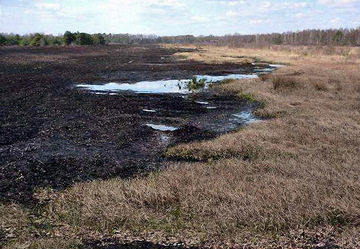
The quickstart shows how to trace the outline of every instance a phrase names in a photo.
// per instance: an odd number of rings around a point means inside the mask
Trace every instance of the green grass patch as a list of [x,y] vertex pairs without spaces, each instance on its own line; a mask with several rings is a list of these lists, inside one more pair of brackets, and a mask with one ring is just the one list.
[[206,81],[205,79],[197,80],[198,79],[194,76],[192,80],[187,84],[187,89],[192,90],[197,90],[201,89],[205,87],[205,83]]
[[241,93],[240,96],[240,98],[246,101],[251,102],[255,102],[256,100],[254,95],[250,93]]

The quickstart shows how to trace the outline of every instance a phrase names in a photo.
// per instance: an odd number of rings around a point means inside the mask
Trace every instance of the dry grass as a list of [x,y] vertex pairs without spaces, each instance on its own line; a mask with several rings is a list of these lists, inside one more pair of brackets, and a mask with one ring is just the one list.
[[1,241],[7,239],[16,237],[18,238],[22,236],[28,237],[28,232],[26,228],[29,222],[28,217],[28,213],[19,206],[15,205],[10,205],[0,204],[0,247],[1,245]]
[[[130,180],[115,179],[78,184],[56,195],[46,209],[52,222],[64,225],[65,229],[60,232],[81,237],[106,235],[115,237],[119,234],[139,235],[150,240],[161,241],[173,239],[190,243],[229,241],[240,243],[248,242],[257,247],[267,248],[270,242],[284,245],[294,237],[290,231],[300,234],[299,229],[305,229],[327,240],[329,236],[339,245],[349,249],[359,247],[360,201],[360,87],[359,57],[345,58],[341,55],[312,55],[311,50],[307,54],[284,51],[275,51],[248,49],[206,48],[206,53],[217,57],[221,54],[248,55],[274,61],[285,62],[292,65],[262,79],[234,81],[222,85],[220,90],[253,95],[266,105],[255,114],[265,117],[276,117],[219,137],[213,140],[179,145],[167,151],[167,155],[183,159],[197,159],[198,163],[171,163],[167,170]],[[304,239],[307,247],[315,246],[313,242]],[[296,247],[300,247],[300,239],[294,242]]]
[[162,45],[167,48],[176,48],[183,47],[199,50],[196,53],[186,52],[177,53],[176,56],[183,59],[194,60],[210,63],[246,63],[253,62],[254,58],[265,60],[272,63],[299,64],[302,62],[308,63],[309,61],[326,62],[330,64],[359,63],[360,61],[360,48],[352,47],[307,46],[271,46],[263,49],[261,48],[239,48],[225,47],[203,46],[190,46]]

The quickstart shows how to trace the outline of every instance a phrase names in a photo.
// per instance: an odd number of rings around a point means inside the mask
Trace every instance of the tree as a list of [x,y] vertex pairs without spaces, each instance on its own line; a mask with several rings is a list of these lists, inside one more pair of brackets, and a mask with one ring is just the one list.
[[63,37],[56,36],[50,35],[48,36],[46,36],[46,38],[47,44],[52,46],[53,45],[62,45],[63,43],[63,39],[64,41]]
[[28,35],[24,35],[26,36],[22,36],[21,40],[19,41],[19,45],[22,46],[26,46],[30,45],[30,44],[32,40],[32,36]]
[[332,41],[333,40],[338,46],[342,40],[344,35],[343,34],[340,30],[338,30],[333,37]]
[[41,34],[37,33],[31,37],[31,40],[29,44],[31,46],[35,46],[46,45],[45,42],[44,36]]
[[11,34],[9,35],[5,35],[5,36],[7,40],[6,45],[19,45],[20,42],[22,38],[21,39],[20,35],[16,34],[17,35]]
[[71,43],[75,42],[75,38],[76,40],[75,34],[71,33],[70,31],[66,31],[63,38],[64,40],[64,44],[66,45],[70,45]]
[[103,35],[99,33],[100,34],[96,34],[92,35],[92,37],[94,44],[100,45],[104,45],[106,43],[105,40],[104,36]]
[[4,35],[0,34],[0,46],[5,45],[6,45],[7,41],[6,37]]
[[78,45],[93,45],[94,43],[94,41],[91,35],[86,33],[76,33],[75,36],[76,37],[75,42]]

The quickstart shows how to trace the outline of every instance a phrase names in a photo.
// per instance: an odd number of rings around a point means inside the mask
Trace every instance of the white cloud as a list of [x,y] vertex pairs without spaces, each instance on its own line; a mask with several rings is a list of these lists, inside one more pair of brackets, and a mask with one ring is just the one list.
[[225,13],[226,16],[231,17],[239,16],[239,13],[234,11],[229,11]]
[[260,8],[262,8],[267,9],[272,7],[272,3],[268,1],[267,2],[263,2],[260,4]]
[[256,25],[270,22],[270,19],[252,19],[248,22],[251,24],[255,24]]
[[230,1],[222,0],[208,0],[210,1],[204,0],[210,3],[219,4],[231,6],[235,6],[245,4],[248,2],[245,0],[237,0],[239,1],[233,0],[228,0]]
[[333,19],[329,22],[336,24],[340,23],[342,19],[340,18],[335,18]]
[[190,21],[199,23],[204,23],[209,21],[210,20],[206,17],[202,16],[191,16],[190,19]]
[[53,3],[39,2],[41,3],[36,3],[35,6],[40,9],[51,10],[59,10],[61,7],[59,3]]
[[295,9],[304,8],[309,6],[310,5],[306,2],[302,2],[294,3],[286,2],[285,1],[284,6],[287,7]]
[[325,5],[341,5],[346,4],[360,2],[357,0],[318,0],[319,3]]
[[226,5],[232,6],[241,5],[246,3],[246,1],[231,1],[226,3],[228,4]]

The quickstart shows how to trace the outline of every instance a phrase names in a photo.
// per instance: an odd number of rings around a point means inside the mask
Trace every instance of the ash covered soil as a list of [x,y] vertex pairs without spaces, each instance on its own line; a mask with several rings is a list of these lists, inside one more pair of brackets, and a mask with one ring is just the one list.
[[[28,48],[15,47],[0,48],[0,82],[1,104],[0,121],[0,202],[16,201],[22,203],[33,203],[33,192],[40,187],[62,189],[76,182],[113,177],[128,177],[164,167],[166,160],[161,156],[167,147],[180,142],[212,138],[229,130],[224,128],[227,116],[234,112],[256,107],[233,96],[222,96],[211,90],[186,96],[179,94],[137,94],[129,92],[122,92],[117,95],[97,95],[73,87],[78,83],[134,82],[167,79],[186,79],[199,74],[215,74],[238,72],[252,73],[254,69],[252,64],[208,64],[192,61],[177,60],[172,56],[182,49],[165,49],[156,45],[114,45],[110,46],[56,47]],[[149,123],[172,125],[181,129],[170,133],[157,131],[145,125]],[[196,102],[204,99],[216,104],[218,108],[211,110]],[[144,110],[158,110],[148,113]]]

